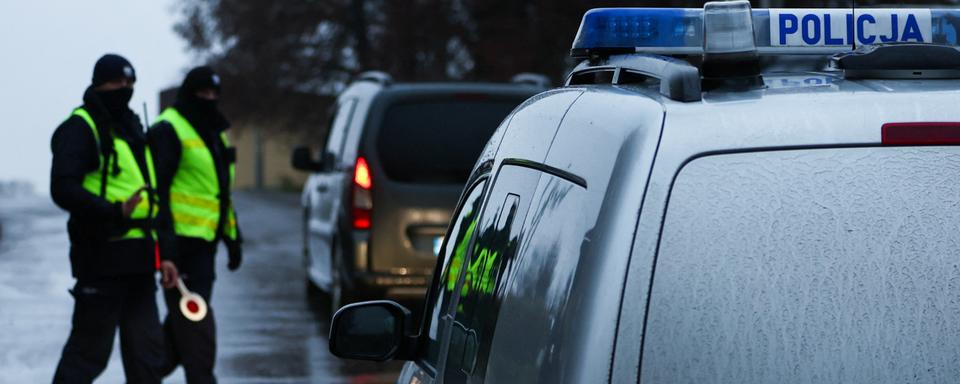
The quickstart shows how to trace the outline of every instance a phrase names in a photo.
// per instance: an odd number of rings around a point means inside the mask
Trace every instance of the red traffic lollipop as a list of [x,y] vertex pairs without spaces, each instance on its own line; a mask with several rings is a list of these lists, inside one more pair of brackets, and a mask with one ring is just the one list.
[[199,295],[188,290],[181,279],[178,279],[177,286],[182,296],[179,303],[180,310],[184,317],[194,322],[198,322],[205,318],[208,309],[205,300]]

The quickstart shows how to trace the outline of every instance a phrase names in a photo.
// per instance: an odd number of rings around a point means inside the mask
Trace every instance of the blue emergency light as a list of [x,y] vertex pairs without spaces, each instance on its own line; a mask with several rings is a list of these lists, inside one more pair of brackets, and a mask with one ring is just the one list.
[[850,51],[860,46],[895,43],[932,43],[957,46],[960,23],[960,10],[911,8],[893,9],[750,9],[748,1],[706,3],[705,9],[689,8],[601,8],[588,11],[584,16],[571,51],[573,57],[588,57],[592,54],[641,53],[676,55],[695,55],[726,52],[738,49],[751,49],[759,54],[802,54],[824,55]]

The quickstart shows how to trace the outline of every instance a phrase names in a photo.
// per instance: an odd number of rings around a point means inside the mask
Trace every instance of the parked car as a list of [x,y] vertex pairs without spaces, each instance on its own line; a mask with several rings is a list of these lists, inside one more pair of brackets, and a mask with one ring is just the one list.
[[303,248],[308,286],[322,293],[321,297],[334,311],[344,302],[375,298],[422,298],[453,208],[472,167],[485,143],[503,118],[526,98],[546,88],[546,77],[521,73],[510,83],[394,83],[388,75],[376,71],[363,74],[338,96],[323,151],[316,157],[307,146],[295,149],[292,160],[295,167],[312,173],[303,189]]
[[[333,319],[329,349],[339,357],[370,360],[408,359],[398,383],[960,383],[960,235],[960,52],[956,25],[958,10],[856,9],[861,20],[892,20],[895,29],[915,21],[917,42],[883,45],[865,43],[878,29],[845,36],[852,10],[751,10],[747,1],[708,3],[704,9],[601,9],[586,14],[572,52],[584,61],[570,73],[566,85],[531,98],[504,120],[475,165],[448,229],[419,328],[410,310],[390,300],[358,303],[342,308]],[[826,63],[834,51],[831,67],[764,73],[759,55],[807,54]],[[688,61],[653,53],[694,56]],[[860,39],[857,50],[845,42]]]

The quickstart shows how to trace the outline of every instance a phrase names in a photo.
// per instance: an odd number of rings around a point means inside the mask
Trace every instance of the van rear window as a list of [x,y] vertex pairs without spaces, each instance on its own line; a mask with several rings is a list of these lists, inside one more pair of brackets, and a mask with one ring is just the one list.
[[381,165],[390,179],[404,182],[461,184],[465,182],[482,149],[500,123],[523,99],[496,99],[480,95],[466,95],[440,100],[423,100],[402,102],[389,107],[385,113],[376,143]]
[[700,383],[960,383],[960,191],[960,147],[826,149],[716,155],[693,160],[678,173],[670,195],[654,272],[641,368],[643,382]]

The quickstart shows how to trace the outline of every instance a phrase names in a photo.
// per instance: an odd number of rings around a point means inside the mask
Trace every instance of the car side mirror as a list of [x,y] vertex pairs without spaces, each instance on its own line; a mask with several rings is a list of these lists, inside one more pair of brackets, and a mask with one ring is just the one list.
[[338,310],[332,319],[329,348],[332,354],[341,358],[362,360],[385,361],[394,359],[403,360],[412,360],[417,342],[417,337],[411,334],[412,316],[408,309],[392,301],[380,301],[363,302],[347,305]]
[[301,146],[295,148],[292,154],[291,162],[293,167],[298,170],[313,172],[319,172],[323,170],[325,165],[323,160],[327,159],[315,160],[312,156],[311,150],[307,147]]

